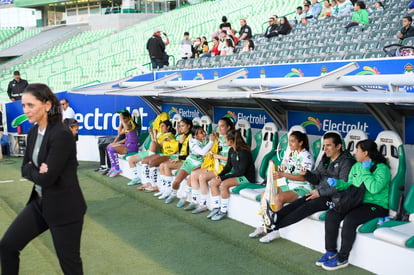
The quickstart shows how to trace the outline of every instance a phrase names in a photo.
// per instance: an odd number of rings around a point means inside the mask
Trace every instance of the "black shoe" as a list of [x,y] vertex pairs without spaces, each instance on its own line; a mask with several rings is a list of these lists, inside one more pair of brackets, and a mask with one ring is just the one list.
[[103,170],[102,175],[105,175],[103,176],[107,175],[110,169],[109,168],[105,168],[107,169]]
[[104,166],[101,166],[97,168],[93,171],[98,172],[102,172],[107,170],[108,169]]

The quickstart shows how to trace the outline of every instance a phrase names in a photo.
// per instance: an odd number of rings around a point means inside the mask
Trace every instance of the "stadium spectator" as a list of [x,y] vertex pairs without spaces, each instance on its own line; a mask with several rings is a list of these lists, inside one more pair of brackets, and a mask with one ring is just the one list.
[[197,206],[192,213],[194,214],[198,214],[208,210],[207,206],[208,188],[208,182],[216,177],[216,176],[226,164],[228,155],[229,147],[226,142],[226,133],[230,130],[234,129],[234,123],[228,117],[223,117],[218,121],[218,125],[217,130],[219,135],[218,138],[218,149],[217,153],[213,153],[213,158],[220,163],[217,168],[209,170],[205,168],[194,170],[191,174],[192,200]]
[[230,38],[227,34],[227,31],[224,30],[220,32],[219,41],[218,51],[219,49],[220,53],[226,45],[226,41],[229,37]]
[[237,36],[237,31],[234,29],[232,29],[228,35],[230,36],[233,41],[235,46],[237,45],[239,40]]
[[280,25],[276,32],[278,36],[279,35],[286,35],[290,33],[292,29],[292,28],[286,16],[283,16],[280,21]]
[[241,28],[239,32],[239,41],[251,39],[252,37],[252,31],[250,27],[250,26],[247,25],[246,19],[240,19],[240,24]]
[[[316,261],[316,265],[321,266],[327,270],[336,270],[348,266],[348,258],[356,237],[356,230],[358,226],[375,218],[388,216],[389,211],[388,209],[391,174],[385,158],[378,150],[376,142],[369,140],[364,140],[357,143],[356,147],[357,149],[355,156],[357,162],[351,169],[348,180],[342,180],[334,178],[329,178],[328,183],[339,191],[345,190],[351,186],[360,187],[363,183],[366,189],[362,203],[358,206],[345,213],[338,212],[334,209],[330,209],[327,213],[325,221],[325,246],[326,252],[321,258]],[[343,221],[341,233],[341,243],[339,252],[337,248],[340,223]]]
[[118,141],[112,143],[107,146],[107,152],[110,160],[111,166],[107,176],[111,178],[115,177],[121,173],[119,165],[118,154],[126,154],[139,151],[138,150],[139,143],[138,134],[135,123],[132,119],[130,114],[128,110],[125,109],[118,111],[122,127],[122,131],[125,135],[125,139]]
[[249,182],[254,183],[255,181],[255,167],[250,147],[244,142],[240,129],[238,130],[231,130],[226,133],[226,144],[231,147],[228,153],[228,159],[226,165],[216,178],[212,179],[210,183],[212,199],[212,210],[207,217],[214,221],[222,220],[227,214],[230,194],[229,189],[234,186],[238,186],[240,184]]
[[312,13],[313,18],[317,19],[321,13],[322,9],[322,5],[317,1],[319,0],[313,0],[311,1],[310,10],[311,15]]
[[322,20],[330,17],[331,15],[331,5],[329,0],[325,0],[323,6],[322,10],[318,18],[318,20]]
[[310,19],[310,21],[314,21],[313,16],[310,12],[310,6],[306,4],[305,6],[304,4],[303,12],[301,16],[301,23],[306,24]]
[[14,71],[13,76],[13,80],[9,82],[7,92],[8,96],[11,101],[21,100],[22,94],[24,90],[28,85],[27,81],[21,78],[20,73],[19,71]]
[[364,2],[362,1],[357,1],[355,4],[354,8],[354,12],[352,16],[352,22],[350,23],[345,27],[348,32],[348,30],[349,28],[357,26],[361,26],[362,27],[369,24],[369,17],[367,9],[366,11],[366,6]]
[[222,31],[224,30],[228,32],[229,31],[231,30],[231,23],[229,23],[227,17],[225,16],[222,17],[222,22],[219,26],[219,30]]
[[160,178],[162,185],[162,194],[157,194],[159,199],[164,199],[168,198],[172,191],[171,185],[174,179],[172,171],[180,168],[182,164],[186,159],[190,152],[189,146],[189,142],[192,136],[190,131],[193,126],[192,120],[184,118],[179,122],[178,134],[176,137],[179,143],[179,147],[178,154],[170,156],[170,159],[160,164]]
[[414,0],[412,0],[410,4],[408,6],[408,10],[409,8],[408,13],[409,14],[414,13]]
[[192,40],[192,58],[198,57],[198,51],[199,47],[201,44],[201,39],[202,38],[198,37],[194,40]]
[[310,6],[311,5],[311,1],[305,0],[303,3],[303,5],[309,5]]
[[166,41],[164,41],[161,37],[161,30],[157,29],[156,29],[153,34],[151,38],[147,41],[146,49],[148,50],[152,65],[152,69],[163,68],[165,64],[166,65],[168,66],[168,56],[165,51],[165,46],[169,44],[169,39],[166,33],[164,31],[164,36],[166,37]]
[[192,44],[190,40],[189,39],[189,32],[184,32],[184,39],[181,41],[180,48],[182,59],[187,59],[192,57]]
[[277,32],[278,26],[275,16],[274,18],[273,16],[269,18],[269,24],[265,31],[264,36],[264,37],[269,38],[276,36],[277,36]]
[[234,54],[234,47],[233,40],[229,38],[228,38],[225,40],[225,44],[221,51],[220,55],[226,56],[224,55],[230,55]]
[[368,9],[369,13],[373,13],[375,14],[382,13],[384,10],[384,4],[382,2],[378,1],[376,2],[375,3],[373,7]]
[[338,16],[336,17],[344,17],[350,15],[352,15],[351,14],[353,10],[353,5],[350,0],[337,0],[338,4]]
[[219,44],[219,39],[218,37],[214,37],[213,40],[213,47],[210,51],[206,53],[199,57],[209,57],[213,56],[220,55]]
[[[207,134],[201,126],[197,125],[192,127],[191,132],[191,138],[189,142],[189,149],[190,153],[179,169],[176,177],[172,183],[172,189],[170,194],[165,201],[166,204],[172,203],[177,196],[177,193],[181,183],[193,170],[200,168],[205,156],[210,150],[216,137],[214,133],[210,134],[209,138],[207,140]],[[186,202],[188,197],[191,193],[191,178],[187,182],[185,189],[186,197],[180,199],[178,203],[177,202],[177,207],[180,208],[184,206]]]
[[[312,171],[308,170],[304,173],[305,180],[314,185],[317,185],[317,188],[309,192],[306,196],[299,199],[284,207],[280,211],[274,212],[268,208],[264,217],[266,221],[266,230],[267,234],[260,239],[260,242],[267,243],[275,239],[280,237],[279,229],[295,223],[305,218],[314,213],[328,209],[327,202],[329,202],[331,195],[337,190],[328,184],[327,179],[332,178],[347,181],[350,170],[355,161],[349,152],[343,150],[342,145],[342,140],[340,135],[336,133],[325,133],[323,140],[323,146],[324,154],[316,169]],[[251,237],[259,237],[265,233],[265,226],[256,228],[256,230],[248,236]]]
[[302,22],[302,19],[303,9],[300,5],[299,7],[297,7],[296,11],[297,9],[297,11],[294,17],[295,23],[296,24],[298,24]]
[[241,51],[241,53],[248,53],[254,51],[255,46],[253,40],[250,39],[246,41]]
[[404,18],[403,16],[402,23],[403,27],[402,28],[396,36],[396,38],[403,40],[403,39],[414,36],[414,28],[412,25],[412,17],[410,16],[405,16]]
[[196,56],[199,57],[204,54],[208,52],[209,50],[209,48],[207,40],[205,36],[204,36],[202,37],[201,38],[200,43],[197,48],[196,52]]
[[339,15],[339,9],[338,5],[337,0],[332,0],[331,3],[331,17],[338,17]]
[[60,103],[62,111],[62,116],[63,120],[68,119],[66,118],[73,119],[75,118],[75,113],[73,109],[69,105],[69,101],[65,98],[64,98],[60,100]]

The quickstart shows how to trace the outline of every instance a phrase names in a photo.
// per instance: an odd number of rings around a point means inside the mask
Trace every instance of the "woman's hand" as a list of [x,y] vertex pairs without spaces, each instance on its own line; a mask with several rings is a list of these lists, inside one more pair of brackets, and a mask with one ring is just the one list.
[[277,171],[273,173],[273,179],[279,179],[285,177],[283,172],[281,172]]
[[306,200],[310,200],[315,199],[320,197],[319,192],[318,193],[317,189],[313,189],[315,190],[311,190],[308,194],[306,194],[307,199],[306,197]]
[[39,173],[42,174],[47,173],[48,171],[48,165],[46,163],[42,163],[39,168]]

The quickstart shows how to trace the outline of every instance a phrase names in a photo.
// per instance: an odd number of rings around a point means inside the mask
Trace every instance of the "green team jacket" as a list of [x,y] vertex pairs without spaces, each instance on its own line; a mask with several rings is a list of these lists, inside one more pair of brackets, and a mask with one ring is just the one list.
[[348,177],[348,182],[342,180],[338,180],[336,187],[338,191],[346,190],[351,184],[358,187],[363,183],[365,183],[366,189],[365,195],[362,203],[370,203],[378,205],[386,209],[390,208],[389,207],[389,191],[391,179],[390,171],[388,166],[382,163],[378,164],[377,167],[372,174],[368,168],[363,168],[361,162],[356,162],[352,167]]
[[368,11],[366,9],[362,9],[358,12],[355,11],[352,16],[352,21],[356,21],[360,24],[364,24],[365,25],[369,24],[369,18]]

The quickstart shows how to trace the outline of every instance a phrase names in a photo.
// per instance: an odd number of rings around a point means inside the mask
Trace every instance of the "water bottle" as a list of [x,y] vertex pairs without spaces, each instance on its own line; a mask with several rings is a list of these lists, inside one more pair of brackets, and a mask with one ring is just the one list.
[[383,225],[381,224],[384,223],[384,219],[385,218],[381,217],[379,219],[378,217],[377,226]]

